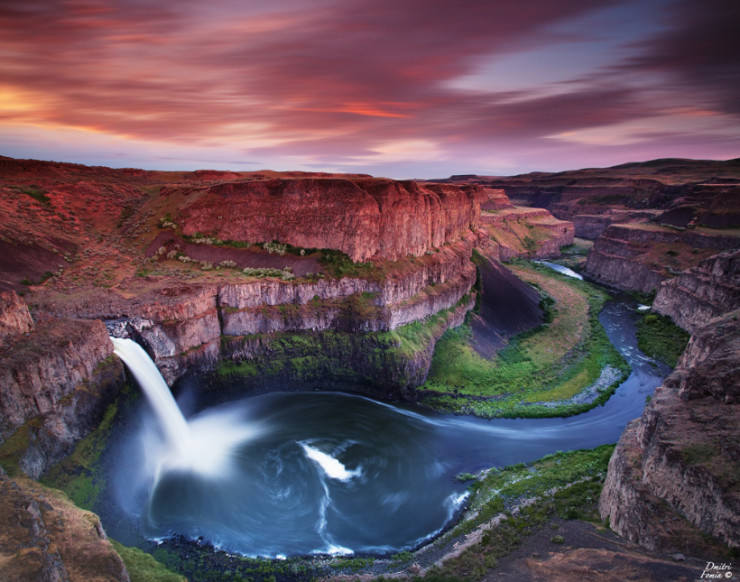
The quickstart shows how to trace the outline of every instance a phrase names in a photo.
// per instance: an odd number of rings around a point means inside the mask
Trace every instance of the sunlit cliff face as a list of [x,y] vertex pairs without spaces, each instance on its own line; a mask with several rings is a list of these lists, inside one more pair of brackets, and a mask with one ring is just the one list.
[[398,177],[442,176],[462,172],[501,174],[535,169],[550,170],[669,156],[712,158],[735,157],[740,149],[738,103],[740,49],[732,25],[738,20],[737,5],[728,1],[594,3],[585,0],[477,3],[462,8],[450,0],[280,2],[165,2],[157,4],[119,0],[40,2],[9,0],[0,9],[0,100],[0,136],[7,155],[121,166],[183,168],[209,167],[254,170],[260,168],[353,171]]

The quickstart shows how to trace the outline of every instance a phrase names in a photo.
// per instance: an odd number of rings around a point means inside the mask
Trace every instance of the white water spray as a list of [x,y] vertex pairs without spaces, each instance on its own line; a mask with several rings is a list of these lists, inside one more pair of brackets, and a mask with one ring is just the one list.
[[139,344],[130,339],[110,338],[114,346],[114,353],[121,358],[133,374],[150,403],[164,431],[168,445],[172,448],[182,450],[189,440],[189,428],[170,390],[153,361]]
[[260,428],[253,423],[246,423],[238,412],[216,409],[197,416],[189,421],[184,418],[170,390],[153,361],[139,344],[129,339],[110,338],[114,345],[114,353],[121,358],[133,374],[152,407],[165,437],[165,449],[150,442],[146,444],[147,453],[156,457],[152,459],[155,484],[164,471],[176,469],[192,471],[205,476],[217,477],[228,471],[232,451],[240,444],[257,434]]

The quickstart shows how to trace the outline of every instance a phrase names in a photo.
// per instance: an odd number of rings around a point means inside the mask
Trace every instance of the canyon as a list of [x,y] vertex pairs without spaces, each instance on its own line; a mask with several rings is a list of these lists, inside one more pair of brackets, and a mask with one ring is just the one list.
[[[595,240],[583,269],[589,279],[622,290],[656,294],[652,307],[693,335],[678,365],[648,404],[641,418],[628,425],[612,457],[600,501],[601,515],[615,532],[652,551],[696,554],[705,548],[702,535],[712,536],[731,548],[738,545],[737,429],[738,309],[740,302],[737,161],[694,164],[673,160],[572,173],[505,178],[468,176],[439,181],[397,181],[369,176],[289,172],[155,172],[0,158],[3,223],[0,232],[0,461],[10,475],[0,475],[2,489],[14,492],[1,511],[26,507],[37,524],[58,511],[71,515],[66,504],[34,482],[73,451],[76,444],[95,429],[129,380],[108,336],[129,337],[143,345],[170,385],[191,372],[210,380],[239,379],[246,392],[291,384],[297,389],[342,388],[390,401],[414,402],[428,374],[437,341],[449,329],[460,325],[479,300],[481,272],[500,305],[518,305],[512,294],[534,307],[539,295],[512,275],[500,261],[555,257],[577,237]],[[52,581],[73,552],[39,534],[24,546],[41,548],[34,576]],[[99,526],[91,530],[110,579],[127,579]],[[18,563],[23,549],[8,541],[44,528],[32,524],[23,532],[8,531],[0,540],[1,553]],[[505,319],[486,334],[509,336],[542,322],[535,316],[523,328]],[[473,315],[475,333],[486,325]],[[481,313],[494,309],[489,298]]]
[[738,159],[724,161],[661,159],[642,163],[625,164],[608,168],[592,168],[554,173],[542,172],[507,177],[487,176],[453,176],[439,182],[504,189],[514,204],[539,207],[549,210],[555,218],[573,222],[575,236],[595,242],[584,272],[597,282],[624,290],[649,294],[657,291],[659,284],[721,251],[736,248],[740,243],[738,231],[740,224],[740,163]]
[[[4,380],[2,440],[11,439],[22,470],[35,478],[70,451],[70,447],[99,421],[113,386],[125,379],[106,336],[110,334],[136,338],[147,349],[170,384],[189,370],[239,374],[247,383],[280,378],[308,387],[334,383],[353,384],[376,397],[414,399],[414,388],[426,379],[436,341],[448,327],[458,326],[475,301],[476,268],[470,258],[475,247],[490,261],[517,256],[552,256],[572,241],[573,227],[543,211],[513,208],[503,191],[479,187],[396,181],[353,175],[200,172],[174,173],[116,170],[3,158],[3,211],[8,217],[0,237],[24,261],[1,264]],[[394,331],[413,322],[425,322],[421,333],[411,342]],[[537,238],[526,248],[520,241],[531,229]],[[489,219],[498,211],[506,213],[503,221]],[[508,244],[499,242],[491,233],[508,237]],[[491,209],[481,218],[481,204]]]

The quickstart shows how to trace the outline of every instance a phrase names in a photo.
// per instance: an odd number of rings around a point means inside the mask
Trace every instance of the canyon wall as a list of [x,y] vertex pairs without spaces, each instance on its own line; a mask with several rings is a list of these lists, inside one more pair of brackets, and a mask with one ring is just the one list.
[[675,278],[662,282],[653,303],[653,310],[669,317],[679,326],[692,333],[702,326],[709,320],[740,305],[740,249],[719,254],[703,261],[697,266],[682,272]]
[[[372,178],[313,177],[309,178],[254,180],[220,184],[188,196],[174,219],[182,226],[184,235],[203,233],[227,240],[254,243],[274,240],[305,248],[331,248],[344,252],[354,261],[373,259],[395,260],[411,255],[416,256],[459,240],[477,226],[480,214],[480,189],[476,187],[460,188],[456,186]],[[229,216],[224,220],[225,208]]]
[[[545,258],[559,256],[561,247],[574,243],[574,227],[572,222],[556,219],[548,210],[542,209],[510,206],[481,212],[481,230],[490,241],[486,241],[481,246],[489,257],[503,261],[518,257],[535,258]],[[493,242],[494,252],[485,251],[486,246],[490,246]]]
[[0,444],[5,446],[0,456],[12,455],[19,466],[27,475],[37,477],[52,464],[71,452],[77,440],[99,423],[106,407],[123,384],[123,368],[119,361],[111,357],[113,347],[108,338],[108,332],[102,322],[76,319],[45,319],[34,325],[21,298],[4,295],[15,312],[23,314],[20,318],[20,328],[27,331],[6,336],[4,345],[0,345],[0,387]]
[[596,282],[621,289],[646,293],[656,291],[662,281],[675,276],[681,271],[720,251],[737,247],[740,243],[740,231],[715,231],[711,229],[677,230],[650,224],[631,224],[627,225],[611,225],[596,241],[587,259],[585,273]]
[[708,534],[735,548],[740,544],[740,486],[736,467],[740,456],[737,420],[740,416],[740,310],[735,310],[708,322],[694,333],[675,370],[656,391],[641,418],[630,423],[621,437],[611,460],[600,502],[600,512],[614,531],[634,542],[653,550],[697,553],[701,551],[703,534]]

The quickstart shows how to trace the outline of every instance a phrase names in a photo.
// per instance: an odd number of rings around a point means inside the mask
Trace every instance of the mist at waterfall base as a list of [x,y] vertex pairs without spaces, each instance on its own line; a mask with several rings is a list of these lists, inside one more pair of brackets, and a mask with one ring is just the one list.
[[627,422],[640,415],[646,399],[668,371],[639,352],[634,340],[633,310],[622,302],[609,303],[600,317],[611,340],[630,362],[634,371],[605,405],[571,418],[488,420],[432,414],[380,403],[361,396],[332,392],[273,392],[215,405],[185,406],[187,421],[161,421],[161,415],[180,414],[174,399],[155,415],[156,404],[143,401],[126,417],[123,429],[106,453],[110,471],[109,487],[101,503],[116,508],[101,512],[109,535],[130,544],[177,535],[209,542],[217,548],[246,555],[274,557],[311,554],[390,553],[412,548],[435,536],[452,522],[467,498],[466,486],[455,478],[456,474],[534,460],[554,451],[590,448],[617,440]]

